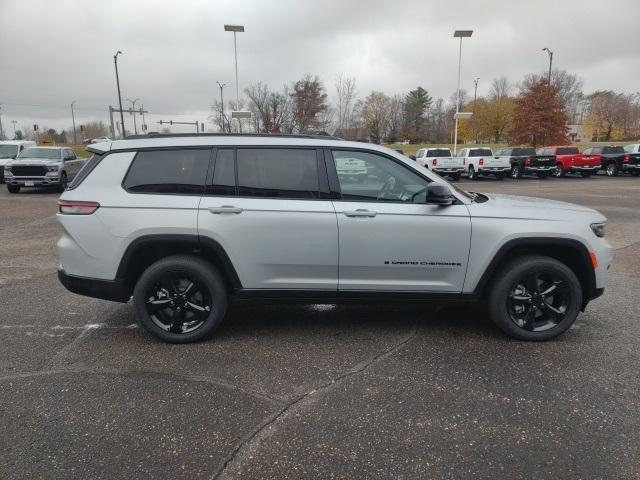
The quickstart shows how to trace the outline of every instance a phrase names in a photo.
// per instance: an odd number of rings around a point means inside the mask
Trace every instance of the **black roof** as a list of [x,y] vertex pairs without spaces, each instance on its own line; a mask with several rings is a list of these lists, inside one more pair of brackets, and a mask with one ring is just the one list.
[[311,139],[344,140],[341,138],[329,135],[325,133],[315,134],[287,134],[275,133],[273,134],[267,133],[188,133],[165,134],[154,132],[149,132],[151,133],[140,135],[131,135],[126,137],[125,140],[134,139],[159,138],[190,137],[272,137],[296,138]]

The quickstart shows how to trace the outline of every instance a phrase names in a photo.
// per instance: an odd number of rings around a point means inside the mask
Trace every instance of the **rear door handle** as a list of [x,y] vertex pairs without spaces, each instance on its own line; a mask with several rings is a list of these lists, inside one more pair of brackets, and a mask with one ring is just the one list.
[[375,217],[377,214],[377,212],[364,209],[358,209],[354,211],[345,211],[343,212],[345,216],[350,217]]
[[224,205],[220,207],[209,207],[208,210],[213,214],[239,214],[243,212],[243,209],[241,208],[228,205]]

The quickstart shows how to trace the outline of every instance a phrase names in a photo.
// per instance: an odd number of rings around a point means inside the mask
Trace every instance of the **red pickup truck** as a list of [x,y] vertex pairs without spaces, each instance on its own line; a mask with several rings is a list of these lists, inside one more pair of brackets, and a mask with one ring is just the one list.
[[562,177],[569,173],[581,174],[584,178],[596,174],[601,167],[600,159],[580,153],[579,149],[574,146],[551,146],[542,148],[537,151],[538,155],[552,155],[554,159],[556,177]]

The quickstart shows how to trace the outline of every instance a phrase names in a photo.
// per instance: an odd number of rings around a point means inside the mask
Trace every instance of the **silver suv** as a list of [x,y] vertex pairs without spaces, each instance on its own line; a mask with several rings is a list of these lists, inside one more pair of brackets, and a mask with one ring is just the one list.
[[[379,146],[317,136],[241,135],[156,135],[88,146],[94,155],[60,198],[58,218],[64,229],[58,244],[60,259],[59,280],[70,290],[80,294],[121,302],[133,301],[138,319],[148,331],[167,342],[186,343],[211,335],[224,319],[229,299],[288,299],[293,302],[391,301],[485,301],[495,323],[508,335],[523,340],[548,340],[567,330],[589,301],[601,295],[613,250],[604,237],[605,217],[596,211],[576,205],[539,199],[465,192],[395,151]],[[355,175],[344,165],[357,165],[362,174]]]

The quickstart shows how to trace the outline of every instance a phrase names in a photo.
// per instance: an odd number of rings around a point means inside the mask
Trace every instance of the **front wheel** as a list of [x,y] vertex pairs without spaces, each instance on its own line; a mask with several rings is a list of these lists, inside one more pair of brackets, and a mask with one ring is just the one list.
[[618,167],[616,163],[612,162],[611,162],[606,165],[606,167],[605,171],[607,176],[612,177],[617,175],[618,173]]
[[66,172],[62,172],[60,176],[60,178],[59,183],[57,188],[58,192],[62,193],[63,192],[67,189],[68,184],[68,180]]
[[543,256],[529,255],[515,259],[504,266],[498,273],[489,293],[489,310],[491,318],[498,327],[508,335],[519,340],[536,341],[548,340],[556,337],[566,331],[575,321],[582,305],[582,290],[579,280],[569,267],[556,259]]
[[522,170],[520,165],[516,163],[512,165],[511,169],[510,174],[513,179],[517,179],[521,178],[522,174]]
[[475,169],[473,165],[470,165],[468,171],[468,176],[470,180],[478,180],[478,174]]
[[134,290],[133,297],[137,318],[145,329],[158,338],[168,343],[189,343],[201,340],[211,335],[224,319],[227,307],[227,292],[223,278],[213,265],[197,257],[189,255],[175,255],[158,260],[144,271],[137,282]]
[[16,194],[14,193],[19,193],[21,188],[20,185],[7,185],[7,190],[10,192],[8,193]]
[[554,174],[556,177],[560,178],[564,177],[566,172],[562,164],[560,163],[559,162],[556,166],[556,168]]

